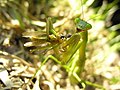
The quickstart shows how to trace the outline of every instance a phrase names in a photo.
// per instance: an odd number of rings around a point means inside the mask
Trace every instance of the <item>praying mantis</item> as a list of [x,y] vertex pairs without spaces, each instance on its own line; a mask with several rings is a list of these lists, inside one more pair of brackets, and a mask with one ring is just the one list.
[[[23,33],[23,37],[25,37],[30,38],[32,42],[25,43],[25,46],[29,47],[34,46],[37,48],[31,51],[42,50],[48,51],[50,50],[54,50],[54,56],[51,54],[46,57],[41,64],[34,75],[28,82],[34,78],[37,74],[40,69],[41,71],[41,67],[50,59],[53,60],[58,63],[61,67],[65,68],[68,73],[68,75],[72,84],[76,84],[80,85],[82,82],[80,76],[84,68],[86,59],[86,47],[88,39],[88,29],[89,31],[92,27],[92,25],[82,19],[78,18],[75,18],[74,23],[75,21],[76,33],[72,34],[69,38],[65,36],[62,36],[57,33],[53,27],[53,24],[51,18],[47,18],[46,23],[46,30],[35,31],[31,32],[27,32]],[[92,83],[88,81],[85,81],[86,84],[92,85],[96,87],[102,88],[104,89],[103,87],[97,84]],[[82,4],[82,0],[81,0],[81,4]],[[82,12],[83,14],[83,11]],[[56,53],[58,54],[55,54]]]
[[70,80],[72,84],[77,84],[81,83],[80,75],[82,72],[83,71],[86,59],[86,55],[85,54],[86,50],[86,46],[88,38],[88,30],[92,28],[92,25],[83,20],[79,18],[75,18],[74,23],[75,21],[76,32],[68,38],[67,39],[65,35],[64,37],[58,34],[53,27],[53,24],[51,19],[49,16],[46,21],[46,30],[44,31],[39,31],[27,32],[23,33],[23,36],[28,38],[28,37],[30,38],[32,42],[29,42],[25,43],[25,46],[29,47],[34,46],[37,48],[31,51],[42,50],[46,50],[48,51],[52,49],[56,54],[55,56],[51,55],[48,55],[43,61],[41,65],[36,72],[33,77],[34,78],[37,74],[37,73],[46,62],[50,59],[54,60],[56,62],[62,66],[64,68],[65,68],[68,73]]
[[[59,52],[60,57],[58,58],[53,57],[55,56],[50,55],[44,60],[38,70],[48,61],[46,60],[52,59],[66,69],[66,72],[67,70],[72,83],[77,84],[81,82],[80,78],[80,74],[83,70],[85,62],[85,52],[88,36],[88,30],[92,28],[92,25],[83,20],[79,18],[76,18],[75,21],[77,32],[74,34],[69,38],[61,38],[61,36],[56,33],[53,27],[52,21],[51,18],[47,18],[46,25],[46,32],[26,32],[22,34],[24,35],[22,36],[31,38],[32,42],[29,42],[24,45],[27,46],[36,46],[38,50],[49,49],[54,49],[56,54],[56,51]],[[74,59],[73,57],[77,52],[79,53],[79,57],[78,59]],[[37,70],[33,77],[35,77],[38,71]]]

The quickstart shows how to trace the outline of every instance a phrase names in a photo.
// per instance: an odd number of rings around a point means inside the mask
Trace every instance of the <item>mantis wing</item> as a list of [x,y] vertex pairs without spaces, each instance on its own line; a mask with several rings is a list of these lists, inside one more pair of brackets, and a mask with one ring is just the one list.
[[65,48],[63,47],[67,47],[67,49],[62,53],[61,58],[63,64],[67,64],[69,61],[70,63],[70,61],[72,57],[78,49],[80,46],[81,45],[80,34],[77,33],[73,35],[69,40],[65,41],[65,42],[62,47]]

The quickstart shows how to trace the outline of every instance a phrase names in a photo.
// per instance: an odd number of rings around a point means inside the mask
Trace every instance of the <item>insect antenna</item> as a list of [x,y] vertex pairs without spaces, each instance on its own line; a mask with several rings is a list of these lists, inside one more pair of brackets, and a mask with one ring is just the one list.
[[84,19],[84,15],[83,6],[83,1],[81,0],[81,6],[82,16],[81,14],[82,18],[81,16],[82,20]]

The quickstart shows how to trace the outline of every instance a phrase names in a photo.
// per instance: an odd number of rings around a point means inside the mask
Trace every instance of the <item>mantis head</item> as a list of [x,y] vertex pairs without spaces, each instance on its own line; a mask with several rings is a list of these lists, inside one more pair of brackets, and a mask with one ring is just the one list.
[[84,31],[88,30],[92,28],[92,25],[83,20],[79,18],[76,18],[75,21],[76,27],[78,32]]

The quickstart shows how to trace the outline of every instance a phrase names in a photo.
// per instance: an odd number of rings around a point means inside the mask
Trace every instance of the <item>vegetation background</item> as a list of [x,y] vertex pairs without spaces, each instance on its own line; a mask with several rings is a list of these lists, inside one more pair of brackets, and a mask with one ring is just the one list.
[[[3,71],[0,72],[0,89],[23,90],[31,90],[29,89],[38,90],[67,90],[65,89],[74,90],[79,90],[79,87],[76,85],[71,85],[68,78],[65,70],[52,60],[49,60],[41,69],[40,76],[33,79],[31,83],[26,85],[23,87],[24,83],[26,83],[34,74],[46,56],[45,51],[41,51],[32,53],[29,51],[34,47],[25,47],[24,45],[29,39],[22,37],[22,33],[29,31],[39,31],[44,29],[46,24],[46,17],[52,17],[56,30],[60,34],[74,34],[74,28],[73,19],[76,17],[80,17],[86,21],[92,24],[92,28],[89,32],[89,38],[87,46],[86,57],[87,58],[84,71],[83,71],[81,79],[92,82],[93,83],[85,86],[85,90],[100,90],[100,87],[93,84],[97,84],[103,86],[107,90],[120,90],[120,1],[118,0],[60,0],[0,0],[0,58],[1,71],[4,67],[5,74],[7,79],[2,79]],[[48,52],[52,54],[52,51]]]

